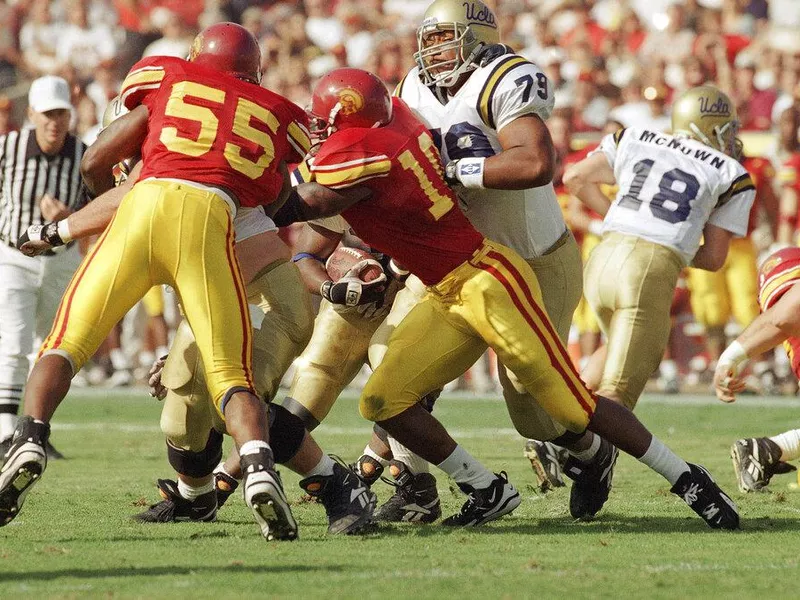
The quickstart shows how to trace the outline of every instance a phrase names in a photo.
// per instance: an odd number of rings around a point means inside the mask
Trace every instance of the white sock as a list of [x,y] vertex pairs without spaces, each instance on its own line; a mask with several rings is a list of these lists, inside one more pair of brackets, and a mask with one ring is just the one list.
[[0,413],[0,441],[3,441],[12,436],[16,428],[18,421],[18,417],[16,414],[6,413]]
[[666,478],[672,486],[674,485],[682,474],[690,469],[688,464],[660,441],[657,437],[653,436],[650,446],[644,455],[638,460]]
[[444,461],[436,466],[442,470],[450,476],[456,483],[469,485],[476,489],[488,488],[496,477],[490,472],[483,465],[458,444],[454,451]]
[[372,458],[385,468],[389,465],[390,459],[386,459],[377,454],[368,444],[363,451],[362,455],[368,456]]
[[303,475],[305,478],[317,475],[323,476],[332,475],[333,473],[334,462],[329,455],[323,453],[322,457],[315,467]]
[[139,353],[138,361],[140,366],[149,369],[152,365],[155,360],[155,354],[150,351],[144,350]]
[[410,472],[416,474],[425,472],[429,472],[429,463],[425,460],[412,452],[406,447],[396,440],[390,437],[388,441],[393,454],[394,459],[405,464]]
[[196,499],[202,495],[213,491],[214,487],[214,482],[212,477],[206,485],[196,487],[190,486],[179,478],[178,481],[178,489],[180,494],[183,498],[191,501]]
[[239,480],[226,470],[224,461],[223,461],[218,464],[218,466],[214,469],[213,473],[223,473],[233,479]]
[[262,440],[250,440],[242,445],[239,449],[239,453],[240,457],[241,457],[247,454],[256,453],[262,449],[271,450],[270,445],[266,442]]
[[583,463],[588,463],[596,456],[601,444],[601,437],[592,433],[592,440],[590,446],[586,450],[580,451],[574,451],[567,449],[569,453],[579,461]]
[[122,349],[118,348],[110,349],[109,355],[113,368],[118,371],[123,370],[127,370],[130,368],[130,364],[125,354]]
[[781,461],[790,461],[800,458],[800,429],[796,429],[768,438],[774,441],[782,450]]
[[666,379],[672,380],[677,378],[678,374],[678,370],[677,365],[675,361],[671,359],[666,359],[661,362],[660,367],[660,375]]

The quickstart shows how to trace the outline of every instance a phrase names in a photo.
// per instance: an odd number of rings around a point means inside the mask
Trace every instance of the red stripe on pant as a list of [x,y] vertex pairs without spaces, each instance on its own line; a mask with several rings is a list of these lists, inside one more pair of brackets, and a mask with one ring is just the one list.
[[573,363],[546,313],[535,300],[528,284],[525,279],[508,259],[500,253],[492,251],[486,255],[490,258],[499,262],[507,269],[514,279],[518,286],[522,289],[529,304],[536,313],[539,319],[543,324],[554,341],[565,363],[576,378],[582,381],[579,374],[575,368]]
[[[68,324],[72,301],[83,277],[98,253],[101,247],[105,241],[117,215],[115,215],[100,238],[95,245],[90,255],[85,259],[85,263],[79,274],[77,275],[73,286],[71,283],[69,297],[63,299],[57,315],[56,323],[63,310],[64,314],[62,325],[52,345],[52,349],[57,349],[60,345],[66,332]],[[49,337],[45,344],[49,341]]]
[[234,232],[233,224],[231,219],[229,219],[228,230],[226,237],[226,255],[236,291],[237,300],[239,305],[243,332],[242,363],[244,374],[248,387],[252,392],[255,389],[252,381],[252,375],[248,358],[251,346],[251,325],[249,317],[249,309],[241,282],[241,275],[237,260],[234,254],[234,244],[233,240]]
[[[494,267],[490,265],[481,264],[480,268],[495,277],[504,287],[515,305],[526,321],[537,336],[541,341],[550,359],[551,364],[561,376],[566,383],[573,395],[578,401],[586,413],[591,417],[594,411],[592,407],[586,403],[569,374],[561,366],[556,355],[540,329],[524,306],[508,279]],[[585,387],[584,390],[591,394]]]

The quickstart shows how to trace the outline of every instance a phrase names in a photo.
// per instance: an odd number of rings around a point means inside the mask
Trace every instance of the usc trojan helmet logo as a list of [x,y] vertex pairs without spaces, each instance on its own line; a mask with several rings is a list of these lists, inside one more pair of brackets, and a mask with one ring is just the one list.
[[351,87],[347,87],[340,90],[338,94],[342,115],[351,115],[356,113],[364,107],[364,98],[361,93]]

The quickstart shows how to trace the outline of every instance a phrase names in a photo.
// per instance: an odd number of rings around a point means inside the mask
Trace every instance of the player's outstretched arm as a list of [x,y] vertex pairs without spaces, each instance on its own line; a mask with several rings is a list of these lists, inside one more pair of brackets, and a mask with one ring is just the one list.
[[718,271],[725,263],[733,233],[715,225],[708,223],[703,230],[703,244],[698,250],[691,264],[692,267],[710,271]]
[[601,191],[600,184],[612,185],[616,183],[614,172],[604,153],[598,152],[571,166],[564,173],[563,181],[570,193],[599,215],[605,216],[611,204],[610,199]]
[[714,381],[717,397],[724,402],[733,402],[737,393],[744,389],[741,373],[748,359],[754,356],[758,356],[775,347],[790,337],[800,336],[800,285],[794,285],[770,308],[758,316],[722,354],[715,372]]
[[339,190],[334,190],[314,182],[300,184],[293,189],[286,201],[273,217],[275,224],[279,227],[287,226],[295,222],[302,222],[337,215],[359,201],[368,199],[372,193],[367,187],[355,186]]
[[140,162],[135,165],[126,181],[120,185],[109,190],[87,204],[79,210],[71,214],[65,219],[41,225],[31,225],[17,240],[16,247],[27,256],[36,256],[69,242],[102,233],[112,219],[122,199],[138,178],[142,166]]
[[113,167],[118,163],[140,153],[142,145],[147,134],[148,110],[145,105],[139,105],[132,111],[118,118],[102,131],[95,142],[87,150],[84,154],[81,163],[81,174],[88,190],[95,197],[114,187]]

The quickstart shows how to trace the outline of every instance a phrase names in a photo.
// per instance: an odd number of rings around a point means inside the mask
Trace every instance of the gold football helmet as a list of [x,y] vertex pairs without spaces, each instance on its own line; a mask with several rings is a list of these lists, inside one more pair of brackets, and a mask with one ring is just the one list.
[[737,137],[739,126],[735,106],[727,95],[714,86],[706,85],[692,88],[683,93],[673,104],[671,118],[673,135],[690,137],[736,158],[741,154],[741,142]]
[[[417,30],[418,52],[413,56],[419,67],[422,81],[427,85],[435,85],[441,87],[452,87],[462,74],[477,68],[476,58],[484,46],[499,43],[499,31],[495,15],[481,0],[435,0],[426,10],[422,24]],[[435,35],[452,31],[453,39],[445,41],[435,41]],[[454,51],[454,57],[443,60],[434,60],[438,54]]]
[[114,121],[121,116],[129,111],[122,102],[119,95],[118,95],[109,101],[103,115],[101,126],[101,130],[106,128]]

